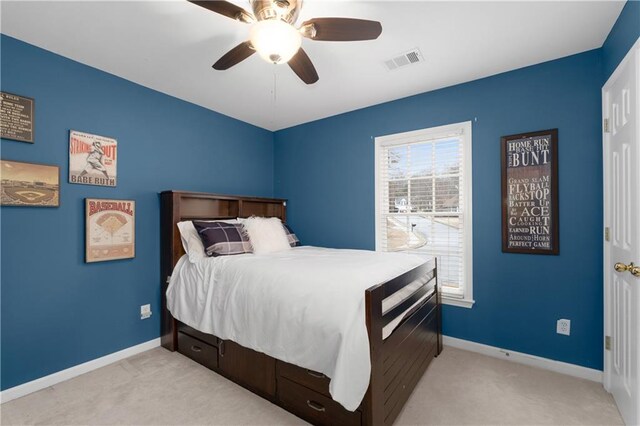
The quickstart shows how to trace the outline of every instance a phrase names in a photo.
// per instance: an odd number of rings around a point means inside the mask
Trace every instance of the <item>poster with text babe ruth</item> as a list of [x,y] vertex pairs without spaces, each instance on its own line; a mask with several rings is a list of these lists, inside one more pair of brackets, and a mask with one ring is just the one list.
[[117,140],[110,138],[71,130],[70,134],[69,153],[69,183],[116,187],[117,174]]

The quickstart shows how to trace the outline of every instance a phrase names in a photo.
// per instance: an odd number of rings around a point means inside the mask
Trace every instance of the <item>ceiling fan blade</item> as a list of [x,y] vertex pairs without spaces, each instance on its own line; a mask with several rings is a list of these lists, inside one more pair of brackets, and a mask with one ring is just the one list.
[[367,20],[347,18],[314,18],[303,23],[301,28],[303,35],[313,40],[326,41],[350,41],[371,40],[376,39],[380,36],[382,29],[380,22]]
[[253,16],[242,8],[226,1],[220,0],[187,0],[190,2],[206,9],[238,21],[247,23],[255,21],[254,20]]
[[296,54],[290,59],[288,63],[290,67],[294,72],[301,80],[307,84],[312,84],[318,81],[319,77],[313,64],[308,56],[304,50],[301,47]]
[[219,59],[213,66],[214,69],[219,70],[226,70],[239,63],[251,56],[255,51],[252,47],[250,42],[243,42],[237,46],[232,49]]

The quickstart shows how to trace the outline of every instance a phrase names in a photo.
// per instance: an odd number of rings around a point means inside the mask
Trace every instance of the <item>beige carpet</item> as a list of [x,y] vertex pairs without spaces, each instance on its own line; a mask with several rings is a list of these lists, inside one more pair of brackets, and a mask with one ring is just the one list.
[[[37,424],[84,425],[120,424],[125,425],[151,424],[174,425],[214,424],[221,425],[282,425],[305,424],[302,420],[260,398],[181,355],[158,348],[2,405],[0,417],[3,425]],[[397,421],[397,425],[439,424],[455,425],[506,424],[534,425],[551,424],[560,425],[579,424],[606,425],[623,424],[611,396],[599,384],[476,354],[452,348],[446,349],[430,366]]]

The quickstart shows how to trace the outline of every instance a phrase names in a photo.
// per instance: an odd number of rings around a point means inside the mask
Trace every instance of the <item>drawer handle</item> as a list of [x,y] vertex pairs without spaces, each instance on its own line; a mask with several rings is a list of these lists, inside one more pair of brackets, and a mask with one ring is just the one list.
[[307,400],[306,402],[309,407],[319,412],[324,412],[326,411],[325,407],[318,403],[310,400]]
[[308,375],[309,375],[316,378],[324,378],[326,377],[324,374],[315,372],[307,369],[306,371]]
[[198,346],[194,345],[192,345],[191,348],[192,351],[197,352],[201,352],[202,350],[202,348]]

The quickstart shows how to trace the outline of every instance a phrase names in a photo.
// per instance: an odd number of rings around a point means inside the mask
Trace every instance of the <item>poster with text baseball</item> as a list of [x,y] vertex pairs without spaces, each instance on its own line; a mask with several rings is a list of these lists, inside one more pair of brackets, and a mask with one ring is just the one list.
[[115,187],[117,179],[117,140],[110,138],[71,130],[70,134],[69,153],[69,183],[92,185],[107,186]]
[[86,198],[86,243],[85,262],[95,262],[131,258],[135,258],[135,201],[128,200],[92,199]]
[[559,207],[558,184],[558,129],[547,130],[501,137],[502,164],[502,252],[509,253],[559,255]]

